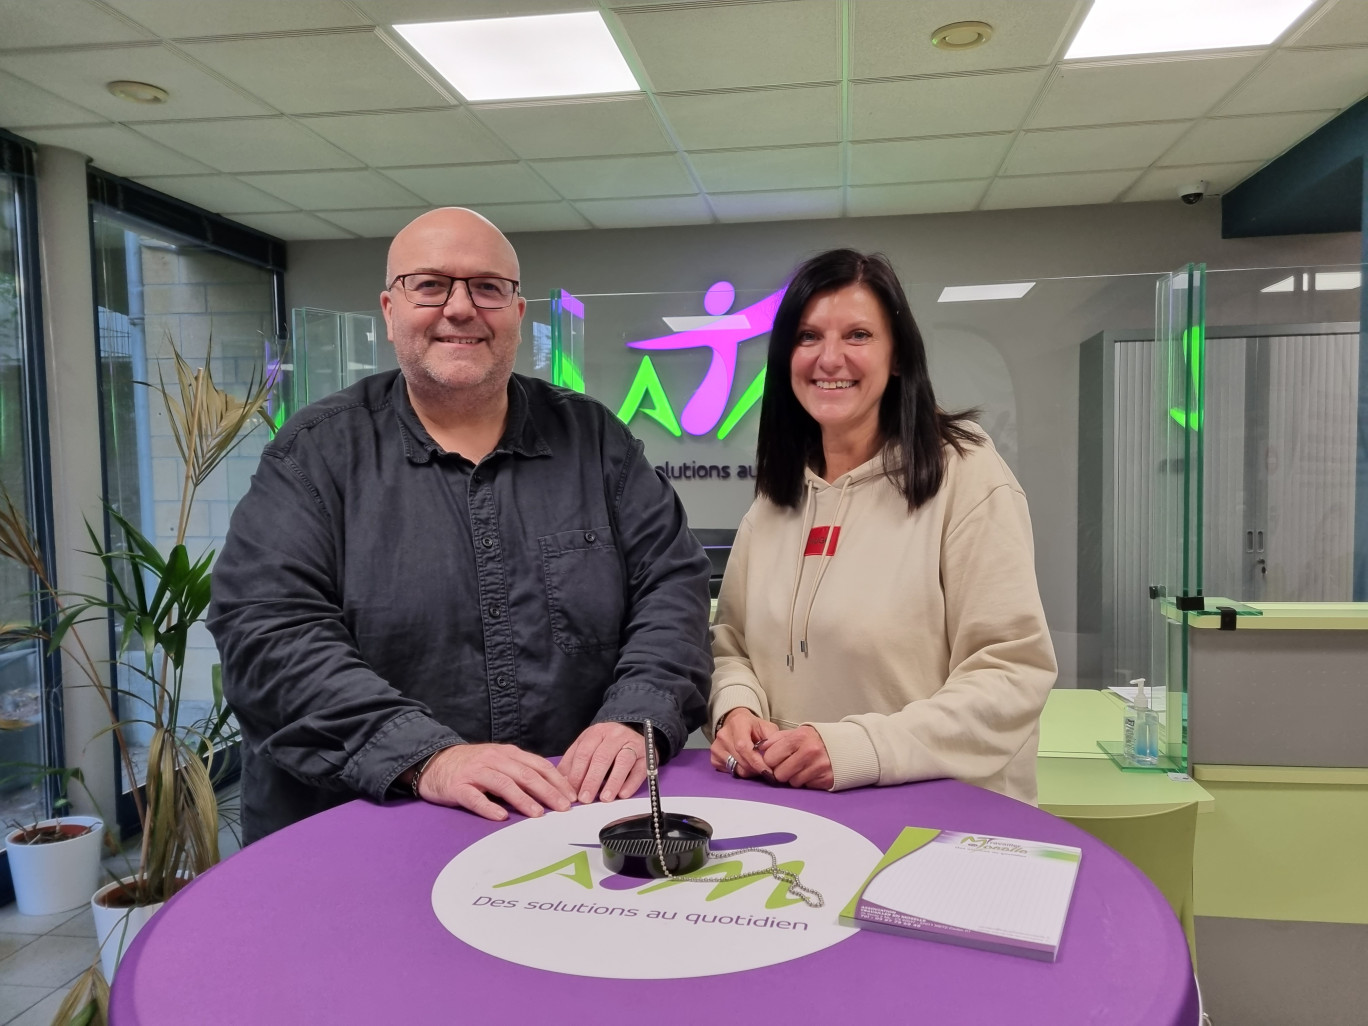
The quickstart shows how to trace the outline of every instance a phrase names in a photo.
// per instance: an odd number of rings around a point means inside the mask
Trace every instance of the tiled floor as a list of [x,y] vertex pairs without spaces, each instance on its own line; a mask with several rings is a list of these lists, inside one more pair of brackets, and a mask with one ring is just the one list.
[[[49,1026],[59,1004],[74,980],[94,962],[98,954],[93,917],[89,907],[51,916],[27,916],[20,914],[14,903],[0,908],[0,1023],[4,1026]],[[237,838],[226,828],[220,832],[220,849],[223,858],[238,850]],[[127,873],[126,856],[106,859],[106,866],[111,872]],[[130,854],[136,860],[137,850],[135,845]]]

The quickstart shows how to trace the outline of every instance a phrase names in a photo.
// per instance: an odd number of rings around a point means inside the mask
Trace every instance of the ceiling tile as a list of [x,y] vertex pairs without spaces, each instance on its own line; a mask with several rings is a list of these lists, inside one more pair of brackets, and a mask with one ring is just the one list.
[[355,0],[355,6],[364,11],[378,23],[383,25],[495,17],[507,17],[581,11],[594,6],[592,0],[498,0],[460,0],[459,8],[450,0]]
[[774,149],[734,150],[715,152],[695,152],[687,155],[706,191],[715,192],[809,189],[842,185],[841,150],[839,146],[803,146]]
[[99,168],[127,177],[164,174],[186,174],[210,171],[209,167],[160,145],[125,127],[110,125],[64,127],[26,130],[25,137],[38,144],[64,147],[89,156]]
[[10,49],[138,40],[149,38],[148,34],[84,0],[43,0],[42,4],[30,0],[0,0],[0,25],[5,26],[0,48]]
[[233,172],[344,168],[356,166],[359,162],[285,117],[138,125],[139,132],[182,152],[193,153],[217,170]]
[[[0,68],[28,80],[73,103],[84,106],[112,121],[140,121],[250,115],[268,112],[269,108],[217,80],[161,43],[142,46],[0,55]],[[137,104],[111,95],[105,87],[108,81],[125,79],[156,84],[171,94],[167,102],[153,105]]]
[[1248,162],[1205,165],[1189,167],[1156,168],[1146,172],[1121,198],[1125,201],[1178,201],[1179,189],[1187,184],[1203,180],[1209,184],[1208,199],[1226,193],[1262,166],[1261,162]]
[[983,181],[956,181],[949,182],[850,187],[847,207],[850,217],[962,211],[973,209],[977,205],[987,183]]
[[1282,51],[1273,54],[1268,61],[1217,113],[1225,115],[1314,110],[1348,107],[1368,93],[1368,47],[1358,49]]
[[590,223],[567,202],[550,203],[508,204],[483,204],[474,208],[505,232],[541,231],[583,229],[591,227]]
[[469,206],[482,203],[527,203],[559,199],[556,192],[526,166],[518,163],[388,169],[382,172],[433,205]]
[[850,184],[861,185],[990,178],[995,174],[1013,138],[1011,133],[997,135],[886,142],[856,143],[851,146]]
[[659,97],[659,102],[676,136],[685,150],[783,146],[810,143],[839,142],[841,138],[840,88],[835,86],[815,87]]
[[374,32],[342,32],[312,36],[250,39],[183,44],[188,53],[285,113],[364,110],[442,105],[449,101]]
[[1261,61],[1259,56],[1235,55],[1128,63],[1062,64],[1029,120],[1029,127],[1052,127],[1186,119],[1203,116]]
[[982,203],[983,209],[999,209],[1050,206],[1062,206],[1110,203],[1137,178],[1140,172],[1131,170],[1098,172],[1077,174],[1057,174],[1021,177],[1000,177],[992,183]]
[[290,213],[239,214],[232,219],[250,227],[288,241],[321,240],[353,238],[353,234],[309,213]]
[[729,193],[715,193],[710,195],[710,202],[722,222],[743,222],[841,217],[844,203],[843,189],[833,188],[792,191]]
[[604,99],[489,105],[474,108],[477,117],[520,156],[526,158],[545,158],[661,152],[673,150],[643,95]]
[[164,38],[174,38],[344,27],[369,24],[341,0],[291,0],[287,4],[276,0],[233,0],[229,3],[193,3],[186,0],[105,0],[108,4]]
[[1325,112],[1275,114],[1255,117],[1206,119],[1200,122],[1159,160],[1163,166],[1248,161],[1266,161],[1276,156],[1309,134],[1332,117],[1334,112]]
[[689,8],[633,9],[618,14],[653,88],[659,92],[837,81],[841,78],[841,21],[839,4],[832,0],[777,0],[767,3]]
[[633,156],[534,162],[531,166],[568,200],[651,196],[695,195],[698,191],[679,156],[671,155]]
[[1003,168],[1003,173],[1017,175],[1146,167],[1159,158],[1189,127],[1190,121],[1160,124],[1129,125],[1095,128],[1057,129],[1024,132],[1018,136]]
[[597,228],[617,228],[712,223],[714,218],[702,196],[645,199],[601,200],[586,200],[577,202],[574,206]]
[[[892,3],[881,0],[858,0],[851,4],[851,78],[867,78],[1047,65],[1069,30],[1079,5],[1075,0],[978,0],[970,6],[959,0],[919,0],[915,3]],[[940,50],[929,42],[933,32],[944,25],[968,19],[985,21],[994,27],[993,37],[981,47],[959,52]]]
[[1296,46],[1348,43],[1368,43],[1368,5],[1359,0],[1340,0],[1325,9],[1321,16],[1308,24],[1291,42]]
[[427,207],[409,207],[407,208],[354,210],[318,211],[317,216],[363,238],[390,238],[416,217],[431,209]]
[[340,170],[336,171],[311,171],[245,175],[242,180],[305,210],[351,210],[375,207],[420,206],[421,199],[397,183],[372,170]]
[[145,177],[138,179],[145,185],[208,210],[225,215],[283,211],[293,209],[292,205],[251,186],[236,178],[225,175],[200,175],[196,176],[171,176]]
[[465,109],[304,117],[300,119],[309,129],[371,166],[458,163],[510,160],[515,155]]
[[0,73],[0,124],[12,130],[34,125],[87,124],[103,120],[93,112],[60,99],[44,89],[4,73]]
[[854,83],[851,87],[852,139],[892,138],[1014,130],[1020,125],[1048,73],[1039,71],[872,83]]

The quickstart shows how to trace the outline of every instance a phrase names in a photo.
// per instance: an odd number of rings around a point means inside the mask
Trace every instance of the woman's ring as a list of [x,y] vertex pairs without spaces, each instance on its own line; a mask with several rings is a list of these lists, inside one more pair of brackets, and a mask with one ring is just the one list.
[[726,762],[726,769],[731,775],[735,776],[738,762],[734,755],[728,755]]

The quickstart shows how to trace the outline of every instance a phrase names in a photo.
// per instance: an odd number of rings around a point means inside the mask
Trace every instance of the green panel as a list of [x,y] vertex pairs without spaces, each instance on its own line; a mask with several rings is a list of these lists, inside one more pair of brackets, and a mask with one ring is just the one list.
[[1365,880],[1365,866],[1368,862],[1368,785],[1331,785],[1230,782],[1206,778],[1202,785],[1216,799],[1212,815],[1199,816],[1194,873],[1196,915],[1235,918],[1368,924],[1368,884]]
[[1086,817],[1120,817],[1146,815],[1183,804],[1196,803],[1201,813],[1212,809],[1212,796],[1203,786],[1190,779],[1174,779],[1167,774],[1122,772],[1107,758],[1042,757],[1037,760],[1038,806],[1044,810],[1065,818]]

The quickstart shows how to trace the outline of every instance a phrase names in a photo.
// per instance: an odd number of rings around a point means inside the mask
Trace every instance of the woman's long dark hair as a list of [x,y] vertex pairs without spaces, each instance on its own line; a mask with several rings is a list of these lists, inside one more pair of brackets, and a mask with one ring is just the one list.
[[912,512],[938,492],[944,479],[948,445],[963,456],[966,446],[980,444],[980,436],[967,425],[978,413],[974,410],[947,413],[936,406],[923,340],[892,266],[885,256],[836,248],[809,259],[797,269],[778,308],[771,333],[758,436],[756,492],[783,507],[796,508],[801,500],[805,467],[822,472],[824,461],[820,427],[801,405],[793,391],[789,370],[801,319],[810,302],[818,296],[853,284],[864,284],[876,296],[892,329],[893,371],[880,402],[879,423],[886,474],[898,486]]

